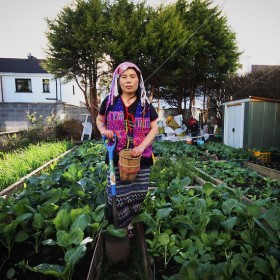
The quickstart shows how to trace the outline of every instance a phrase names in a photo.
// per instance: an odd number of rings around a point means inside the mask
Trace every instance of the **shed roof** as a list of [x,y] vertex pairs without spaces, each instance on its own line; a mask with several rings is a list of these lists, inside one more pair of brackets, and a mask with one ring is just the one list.
[[30,56],[26,59],[10,58],[0,58],[0,72],[5,73],[48,73],[47,71],[42,68],[41,64],[43,60],[42,59],[38,59],[32,56]]
[[228,105],[237,103],[248,102],[275,102],[279,103],[280,101],[280,100],[271,99],[267,98],[258,97],[254,96],[249,96],[248,98],[238,99],[230,101],[224,102],[223,105]]

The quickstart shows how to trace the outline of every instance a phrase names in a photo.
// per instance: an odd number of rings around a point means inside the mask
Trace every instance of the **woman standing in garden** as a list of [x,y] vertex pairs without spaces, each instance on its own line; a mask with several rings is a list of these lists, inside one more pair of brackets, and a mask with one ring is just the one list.
[[[152,143],[158,132],[157,120],[158,116],[154,108],[149,102],[147,97],[142,75],[140,69],[134,64],[130,62],[124,62],[117,67],[114,72],[109,94],[102,102],[96,122],[100,133],[109,139],[113,139],[115,133],[117,139],[117,143],[114,152],[114,161],[116,178],[118,223],[120,228],[128,228],[128,232],[132,228],[130,224],[132,220],[138,213],[148,190],[150,170],[152,163]],[[120,180],[120,171],[118,166],[119,156],[119,152],[124,149],[131,149],[131,157],[137,157],[141,156],[140,168],[133,182],[124,182]],[[112,213],[112,200],[110,186],[107,187],[107,193],[109,213]],[[108,154],[105,161],[108,163]]]

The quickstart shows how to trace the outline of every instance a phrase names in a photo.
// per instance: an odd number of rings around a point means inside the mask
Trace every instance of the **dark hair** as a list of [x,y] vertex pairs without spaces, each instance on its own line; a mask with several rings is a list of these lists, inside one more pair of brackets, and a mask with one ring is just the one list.
[[[136,73],[138,77],[139,82],[138,87],[136,91],[136,95],[139,100],[141,96],[140,82],[141,76],[139,72],[133,67],[128,67],[125,71],[129,69],[133,69]],[[118,94],[120,95],[122,94],[122,90],[119,83],[119,79],[117,80]]]

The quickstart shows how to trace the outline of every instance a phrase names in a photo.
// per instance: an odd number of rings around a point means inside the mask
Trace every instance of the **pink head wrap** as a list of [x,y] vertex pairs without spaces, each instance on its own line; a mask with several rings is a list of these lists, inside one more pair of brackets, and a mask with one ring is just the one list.
[[140,69],[134,64],[130,62],[124,62],[119,65],[118,65],[113,74],[113,79],[110,88],[109,98],[108,103],[112,105],[113,105],[113,103],[114,97],[118,96],[118,84],[117,82],[122,73],[128,69],[128,68],[132,68],[136,70],[140,76],[139,84],[140,88],[140,96],[141,104],[144,108],[146,100],[148,103],[149,101],[147,97],[143,79]]

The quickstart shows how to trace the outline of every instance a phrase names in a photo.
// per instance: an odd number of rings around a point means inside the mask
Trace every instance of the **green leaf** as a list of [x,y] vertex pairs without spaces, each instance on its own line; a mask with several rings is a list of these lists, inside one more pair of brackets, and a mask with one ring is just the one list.
[[84,237],[84,231],[79,228],[74,228],[74,229],[70,231],[69,238],[71,240],[69,240],[71,244],[79,245],[82,241]]
[[[83,214],[87,214],[90,215],[92,211],[91,210],[89,205],[87,205],[81,210],[83,210]],[[98,208],[95,209],[95,212],[99,207],[100,209],[100,205],[96,207]],[[103,205],[105,205],[104,203]]]
[[70,263],[71,267],[73,268],[85,254],[86,252],[86,246],[84,245],[80,245],[67,251],[65,255],[64,259],[67,264]]
[[44,263],[37,266],[33,267],[31,267],[27,266],[27,268],[35,272],[39,272],[45,275],[50,275],[55,277],[59,279],[63,279],[63,274],[65,267],[60,265],[55,265]]
[[70,214],[71,222],[73,223],[76,219],[77,217],[83,213],[83,209],[82,208],[79,208],[75,209],[71,209]]
[[113,226],[115,225],[110,224],[112,225],[109,225],[105,231],[106,232],[110,235],[116,237],[120,238],[124,238],[127,234],[127,233],[126,229],[117,229]]
[[209,183],[205,183],[202,187],[202,191],[207,195],[213,194],[211,193],[213,192],[215,187],[214,186],[214,185],[208,182]]
[[185,262],[185,259],[178,255],[174,256],[174,259],[177,263],[182,264]]
[[180,271],[179,274],[179,279],[190,280],[199,280],[199,278],[197,274],[197,272],[199,265],[197,262],[198,261],[189,261],[186,266],[183,266]]
[[243,240],[247,243],[253,245],[253,243],[251,239],[250,230],[243,230],[240,234],[240,236],[242,239]]
[[272,205],[272,207],[264,213],[263,217],[271,227],[274,231],[275,230],[279,231],[280,229],[280,207],[275,206],[277,205]]
[[169,242],[169,235],[165,233],[161,233],[158,238],[159,241],[161,245],[166,246]]
[[94,221],[100,223],[103,219],[105,214],[104,207],[104,206],[102,207],[98,206],[92,214],[92,217]]
[[13,278],[15,274],[15,269],[13,268],[11,268],[7,271],[6,275],[7,279],[13,279]]
[[57,231],[58,230],[63,230],[68,231],[68,230],[70,223],[70,216],[67,210],[65,209],[61,209],[58,213],[55,219],[54,218],[54,223]]
[[256,218],[259,218],[261,215],[261,206],[257,205],[247,205],[248,214]]
[[58,207],[58,206],[52,203],[46,203],[41,206],[38,206],[39,211],[42,215],[45,218],[49,218],[53,217],[53,216],[55,212]]
[[185,215],[179,215],[173,218],[172,219],[172,224],[174,224],[174,225],[182,223],[183,224],[187,224],[191,225],[192,223],[192,221],[190,217]]
[[154,220],[152,216],[150,216],[152,215],[146,212],[144,212],[140,214],[133,219],[133,223],[136,222],[134,223],[139,222],[144,222],[145,224],[152,225],[154,222]]
[[167,219],[165,218],[169,217],[170,213],[175,210],[171,209],[173,208],[162,208],[164,209],[159,209],[157,212],[156,216],[160,219]]
[[57,243],[55,240],[51,239],[48,239],[41,242],[43,245],[53,246],[58,244]]
[[31,213],[26,213],[24,214],[23,214],[17,217],[16,220],[12,221],[10,224],[5,227],[4,231],[7,232],[14,230],[17,226],[18,224],[28,219],[34,215]]
[[240,256],[242,255],[238,253],[233,256],[233,257],[230,261],[229,272],[229,276],[231,276],[233,272],[234,272],[237,267],[243,267],[245,262],[242,256]]
[[222,209],[225,214],[225,215],[229,215],[230,217],[231,213],[236,206],[237,208],[238,202],[236,199],[229,199],[225,201],[222,205]]
[[270,276],[271,274],[270,267],[269,263],[265,260],[261,258],[257,257],[254,257],[255,263],[254,261],[254,266],[257,272],[258,271],[262,273],[262,274]]
[[42,215],[40,213],[36,213],[35,215],[34,213],[34,219],[32,223],[32,225],[35,229],[39,229],[43,227],[43,220],[44,220]]
[[15,241],[18,242],[22,242],[28,239],[29,238],[29,234],[25,231],[24,230],[20,230],[15,236]]
[[208,235],[204,232],[202,232],[200,236],[202,241],[205,243],[208,241]]
[[203,215],[206,210],[206,201],[203,199],[201,198],[199,199],[195,202],[194,209],[197,214],[201,216],[202,215]]
[[22,199],[17,201],[11,206],[12,210],[16,216],[19,216],[27,212],[26,210],[26,208],[27,210],[26,205],[30,205],[30,203],[29,199],[25,197],[25,198]]
[[234,217],[230,218],[223,222],[221,222],[221,225],[225,227],[228,231],[232,230],[232,229],[236,223],[237,219],[237,217]]
[[69,233],[63,230],[59,230],[59,232],[58,230],[56,234],[57,240],[57,245],[61,246],[59,247],[67,248],[71,245]]
[[90,216],[85,214],[80,214],[82,215],[79,215],[71,226],[70,231],[76,228],[78,228],[82,230],[83,232],[87,226],[89,226],[91,221],[91,217]]
[[276,244],[278,244],[279,241],[278,240],[275,236],[273,232],[265,225],[260,221],[257,219],[253,218],[256,224],[264,230],[270,239],[270,240]]

